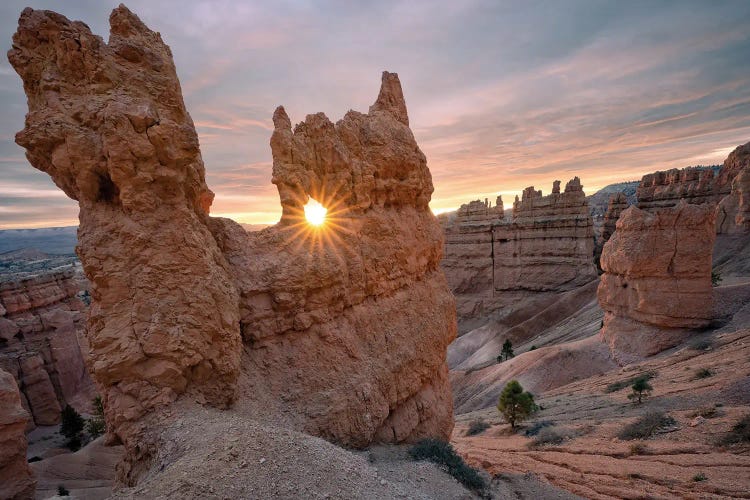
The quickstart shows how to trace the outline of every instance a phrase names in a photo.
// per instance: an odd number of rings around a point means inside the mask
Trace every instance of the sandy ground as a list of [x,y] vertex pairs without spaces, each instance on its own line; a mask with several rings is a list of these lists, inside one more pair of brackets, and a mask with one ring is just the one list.
[[[724,329],[698,337],[686,345],[641,363],[575,382],[539,395],[538,403],[544,408],[523,426],[526,430],[536,422],[547,421],[556,433],[566,437],[561,444],[533,447],[532,438],[523,436],[524,428],[514,434],[493,407],[460,415],[453,436],[454,445],[473,465],[482,467],[492,474],[534,472],[559,487],[587,498],[750,498],[750,445],[721,446],[719,441],[741,417],[750,413],[750,329],[738,329],[731,323]],[[677,422],[676,426],[643,441],[622,441],[616,437],[623,426],[649,411],[665,411]],[[652,396],[640,406],[627,400],[628,388],[607,394],[608,385],[647,371],[657,374],[650,382],[654,389]],[[469,422],[477,418],[484,419],[493,426],[478,437],[466,437],[465,432]],[[710,377],[697,378],[697,369],[710,369]],[[707,416],[696,420],[698,413]]]

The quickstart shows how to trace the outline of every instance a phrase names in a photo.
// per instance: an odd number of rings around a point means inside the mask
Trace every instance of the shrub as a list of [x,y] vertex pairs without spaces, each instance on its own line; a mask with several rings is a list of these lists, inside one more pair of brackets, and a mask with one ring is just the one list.
[[490,424],[481,419],[478,419],[471,422],[469,427],[466,433],[467,436],[474,436],[482,433],[490,427]]
[[57,495],[60,496],[69,496],[69,490],[68,490],[63,486],[62,485],[58,485],[57,491]]
[[645,444],[641,443],[635,443],[630,445],[629,449],[630,455],[642,455],[647,454],[648,450],[648,449]]
[[690,347],[695,350],[704,351],[710,349],[713,345],[711,339],[698,339],[691,342]]
[[525,436],[530,437],[537,435],[539,431],[547,427],[553,426],[555,424],[551,421],[542,420],[544,421],[539,421],[532,424],[525,432]]
[[605,388],[605,393],[611,393],[616,392],[625,388],[630,387],[640,380],[648,381],[652,379],[656,376],[656,372],[652,371],[648,371],[627,379],[610,384]]
[[531,446],[541,446],[551,444],[560,444],[564,441],[567,436],[564,434],[552,428],[549,427],[542,429],[534,439]]
[[651,412],[644,415],[634,422],[625,426],[620,432],[617,437],[624,440],[647,439],[659,429],[676,423],[674,419],[662,412]]
[[519,382],[515,380],[511,380],[505,387],[500,395],[497,408],[504,417],[511,425],[515,430],[516,423],[525,419],[537,409],[532,394],[524,390]]
[[706,481],[707,479],[707,477],[703,472],[696,474],[693,477],[693,481],[697,482]]
[[80,435],[84,428],[84,420],[78,412],[68,404],[61,412],[61,434],[67,438],[66,446],[73,451],[75,451],[79,449],[81,445]]
[[646,379],[641,378],[637,380],[632,386],[632,393],[628,395],[628,399],[632,400],[638,404],[642,403],[642,399],[649,396],[653,389]]
[[735,424],[730,432],[725,435],[721,443],[725,444],[750,443],[750,414],[743,417]]
[[532,345],[529,349],[529,351],[532,351],[537,349],[537,346],[536,345]]
[[94,411],[94,416],[86,421],[86,430],[89,435],[95,438],[103,434],[106,430],[106,425],[102,400],[100,396],[96,396],[93,401]]
[[700,416],[707,419],[715,417],[718,413],[717,407],[713,406],[703,407],[695,411],[688,415],[690,418],[694,418]]
[[695,379],[702,379],[710,377],[714,374],[710,369],[706,368],[701,368],[696,371],[695,375]]
[[477,470],[467,465],[462,458],[458,455],[450,444],[446,442],[434,439],[424,439],[415,444],[409,451],[410,456],[415,460],[426,460],[446,467],[449,474],[450,474],[465,486],[473,491],[483,494],[487,486],[485,481]]
[[717,287],[722,280],[723,280],[721,274],[721,273],[712,270],[711,275],[711,279],[712,285],[713,287]]

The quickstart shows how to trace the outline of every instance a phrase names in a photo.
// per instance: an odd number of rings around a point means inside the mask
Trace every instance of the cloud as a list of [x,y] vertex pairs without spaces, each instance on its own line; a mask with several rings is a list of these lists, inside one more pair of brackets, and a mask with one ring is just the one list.
[[[466,201],[502,193],[508,197],[532,184],[547,191],[554,180],[580,176],[588,191],[619,180],[632,180],[657,169],[721,162],[731,148],[750,139],[750,75],[746,62],[750,47],[750,4],[746,2],[610,2],[588,1],[503,3],[489,0],[456,1],[313,2],[167,1],[129,0],[128,5],[171,46],[187,104],[199,135],[209,185],[217,195],[211,213],[235,217],[242,222],[273,222],[281,212],[275,188],[271,183],[270,133],[273,108],[282,103],[294,122],[321,110],[335,122],[350,109],[365,111],[377,95],[381,70],[398,71],[402,81],[415,137],[427,156],[436,189],[431,206],[438,211],[455,207]],[[6,63],[0,63],[0,98],[5,114],[0,126],[0,227],[44,224],[45,212],[51,225],[75,221],[77,210],[74,201],[47,195],[56,189],[46,175],[29,167],[12,138],[23,123],[25,100],[19,79]],[[108,13],[119,1],[70,0],[63,3],[47,0],[9,0],[0,5],[0,38],[9,42],[19,12],[29,3],[33,8],[51,8],[86,23],[106,40]]]

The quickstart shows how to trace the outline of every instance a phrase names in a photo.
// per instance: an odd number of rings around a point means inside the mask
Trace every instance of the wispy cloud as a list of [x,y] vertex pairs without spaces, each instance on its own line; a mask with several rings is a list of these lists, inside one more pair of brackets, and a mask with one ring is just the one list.
[[[507,203],[528,184],[547,191],[554,180],[580,175],[588,192],[618,180],[630,180],[657,169],[719,162],[738,144],[750,141],[750,72],[746,66],[750,47],[750,3],[742,0],[707,4],[703,2],[604,2],[593,0],[498,2],[489,0],[455,1],[314,2],[167,1],[131,0],[127,4],[171,46],[189,110],[198,131],[210,186],[217,194],[211,213],[250,222],[273,222],[281,211],[271,176],[270,134],[273,109],[283,103],[294,121],[302,120],[306,114],[323,111],[335,122],[350,108],[365,111],[377,95],[380,70],[400,72],[415,136],[427,156],[436,189],[431,206],[437,211],[456,207],[467,200],[504,194]],[[61,196],[45,174],[32,170],[11,138],[22,126],[26,103],[19,79],[5,63],[0,63],[0,99],[5,111],[0,126],[0,228],[76,222],[76,203]],[[57,9],[70,18],[81,19],[107,39],[107,16],[120,0],[93,1],[9,0],[0,5],[0,38],[9,43],[18,13],[26,6]]]

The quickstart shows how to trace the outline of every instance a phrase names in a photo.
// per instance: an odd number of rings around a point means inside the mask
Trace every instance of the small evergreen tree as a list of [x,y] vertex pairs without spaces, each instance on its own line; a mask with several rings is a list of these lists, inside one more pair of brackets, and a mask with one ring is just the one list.
[[645,378],[638,378],[632,386],[632,393],[628,395],[628,398],[637,402],[637,404],[641,404],[644,397],[648,397],[653,389],[652,387]]
[[93,401],[94,411],[94,416],[86,421],[86,430],[91,437],[95,438],[101,435],[106,431],[106,427],[104,413],[103,404],[101,396],[96,396]]
[[66,445],[72,450],[77,450],[81,444],[81,433],[84,428],[84,420],[78,412],[68,404],[61,412],[61,427],[60,432],[68,439]]
[[501,353],[498,360],[502,361],[503,357],[506,361],[514,356],[514,354],[511,341],[506,339],[502,346]]
[[511,425],[515,430],[516,423],[525,419],[535,411],[536,407],[532,394],[524,390],[519,382],[515,380],[511,380],[505,387],[500,395],[497,408],[504,417]]

